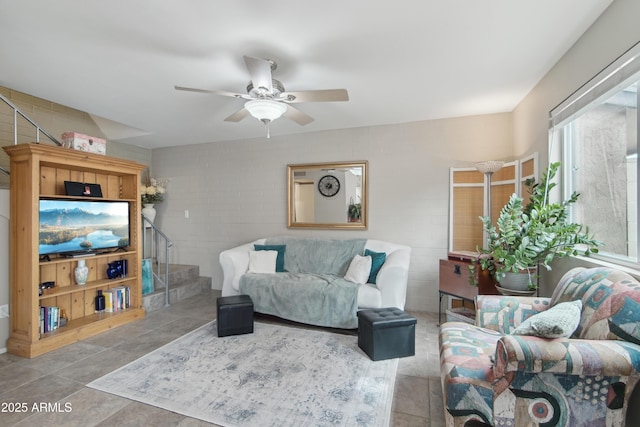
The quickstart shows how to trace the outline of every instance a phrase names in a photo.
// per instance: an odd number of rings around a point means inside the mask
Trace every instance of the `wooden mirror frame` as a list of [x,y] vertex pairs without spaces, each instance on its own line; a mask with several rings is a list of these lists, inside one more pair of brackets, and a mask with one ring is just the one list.
[[[343,229],[366,230],[368,219],[368,196],[367,161],[352,161],[348,162],[319,163],[307,164],[295,164],[287,166],[287,228]],[[296,221],[296,197],[297,189],[295,184],[302,173],[307,177],[304,184],[313,184],[314,200],[326,200],[336,204],[344,199],[344,223],[335,220],[315,221]],[[349,220],[347,214],[351,200],[358,201],[349,194],[355,194],[357,186],[354,182],[353,187],[348,188],[337,172],[332,174],[332,170],[343,170],[361,168],[362,172],[360,180],[360,221],[354,222]],[[337,176],[341,188],[337,192],[335,196],[322,196],[318,189],[319,180],[326,175]]]

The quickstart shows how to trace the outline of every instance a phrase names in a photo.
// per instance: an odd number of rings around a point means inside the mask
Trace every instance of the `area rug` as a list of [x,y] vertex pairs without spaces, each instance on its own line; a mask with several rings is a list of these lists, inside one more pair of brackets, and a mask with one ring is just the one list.
[[214,321],[158,349],[127,365],[88,384],[92,388],[223,426],[385,426],[389,423],[398,358],[374,362],[357,346],[357,336],[255,322],[254,334],[241,335],[218,338]]

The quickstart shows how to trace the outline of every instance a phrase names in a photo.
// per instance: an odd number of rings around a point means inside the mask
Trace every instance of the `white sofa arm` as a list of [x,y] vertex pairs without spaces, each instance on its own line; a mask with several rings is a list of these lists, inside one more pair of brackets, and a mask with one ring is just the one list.
[[249,261],[249,251],[254,249],[254,244],[264,244],[265,239],[262,239],[249,243],[221,252],[219,256],[219,261],[223,271],[223,283],[221,295],[226,296],[239,295],[239,283],[240,277],[248,271]]
[[406,298],[408,276],[411,248],[407,248],[397,249],[388,254],[385,262],[380,270],[376,279],[376,285],[381,294],[382,307],[396,307],[400,309],[404,309]]

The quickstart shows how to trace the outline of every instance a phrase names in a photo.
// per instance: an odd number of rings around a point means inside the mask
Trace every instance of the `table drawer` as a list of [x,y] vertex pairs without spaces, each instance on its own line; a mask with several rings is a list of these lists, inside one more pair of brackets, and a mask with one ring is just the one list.
[[455,261],[440,259],[439,278],[439,289],[444,292],[464,298],[473,300],[478,293],[478,288],[469,284],[469,279],[470,273],[468,268],[469,264],[468,262]]
[[466,260],[441,259],[439,273],[440,273],[439,284],[439,289],[444,292],[461,297],[461,298],[474,299],[476,295],[480,294],[487,295],[496,295],[498,292],[495,286],[495,282],[490,275],[488,271],[482,270],[478,266],[475,271],[478,276],[478,287],[469,284],[469,278],[470,274],[469,269],[470,262]]

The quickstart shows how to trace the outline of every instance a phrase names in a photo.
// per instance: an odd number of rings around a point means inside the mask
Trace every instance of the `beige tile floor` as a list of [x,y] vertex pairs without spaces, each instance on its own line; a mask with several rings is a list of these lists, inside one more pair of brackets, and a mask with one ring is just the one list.
[[[198,327],[215,318],[215,301],[220,291],[211,291],[179,302],[170,307],[148,313],[144,319],[115,329],[33,359],[26,359],[8,354],[0,354],[0,426],[34,426],[39,425],[66,426],[179,426],[183,427],[212,425],[202,421],[85,387],[87,383],[124,365]],[[426,426],[444,426],[439,371],[437,336],[437,315],[429,313],[410,313],[418,318],[416,330],[416,356],[400,359],[395,388],[391,425],[401,427]],[[43,412],[33,411],[33,403],[49,405]],[[26,412],[17,412],[25,402],[27,408]]]

